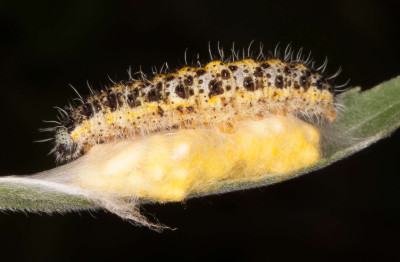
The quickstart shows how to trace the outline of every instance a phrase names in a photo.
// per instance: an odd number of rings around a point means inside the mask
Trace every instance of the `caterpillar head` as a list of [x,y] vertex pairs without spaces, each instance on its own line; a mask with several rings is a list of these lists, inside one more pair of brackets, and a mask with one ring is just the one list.
[[55,134],[55,146],[53,150],[56,156],[57,161],[63,162],[70,161],[78,157],[81,153],[80,154],[81,151],[78,146],[76,142],[72,139],[67,129],[63,127],[60,127],[56,129]]

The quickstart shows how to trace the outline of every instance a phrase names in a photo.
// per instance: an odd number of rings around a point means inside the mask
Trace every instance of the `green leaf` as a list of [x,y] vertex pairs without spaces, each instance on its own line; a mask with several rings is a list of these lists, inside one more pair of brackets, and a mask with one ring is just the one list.
[[48,212],[61,212],[84,210],[94,209],[97,207],[88,200],[71,187],[35,179],[20,177],[2,177],[0,180],[0,210],[12,210]]
[[[295,177],[329,165],[362,149],[387,136],[400,126],[400,78],[398,77],[361,93],[360,88],[353,88],[339,96],[346,108],[345,112],[339,115],[332,128],[339,131],[343,136],[345,143],[324,142],[324,157],[314,166],[292,172],[275,175],[266,175],[260,179],[242,179],[219,182],[212,185],[207,195],[269,185]],[[61,212],[99,208],[78,191],[75,192],[72,187],[28,177],[2,177],[0,181],[0,210],[22,210],[42,212]],[[199,197],[207,194],[199,193],[189,197]]]

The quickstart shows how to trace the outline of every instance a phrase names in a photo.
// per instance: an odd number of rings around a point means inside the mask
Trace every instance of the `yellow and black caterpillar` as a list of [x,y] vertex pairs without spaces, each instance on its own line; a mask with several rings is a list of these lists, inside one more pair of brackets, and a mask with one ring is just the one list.
[[246,59],[238,61],[213,61],[202,67],[185,67],[174,73],[156,75],[150,80],[145,79],[122,82],[99,92],[92,92],[91,96],[81,100],[81,105],[65,110],[59,126],[52,129],[55,133],[53,151],[58,161],[69,161],[87,152],[93,145],[121,138],[128,138],[138,134],[146,134],[151,132],[176,128],[192,128],[209,125],[216,125],[227,132],[234,130],[235,122],[248,119],[259,119],[271,114],[290,114],[321,118],[332,121],[336,118],[335,86],[333,81],[337,74],[329,77],[323,74],[326,63],[316,70],[298,54],[296,59],[290,59],[293,55],[289,50],[284,59],[274,58],[260,60]]

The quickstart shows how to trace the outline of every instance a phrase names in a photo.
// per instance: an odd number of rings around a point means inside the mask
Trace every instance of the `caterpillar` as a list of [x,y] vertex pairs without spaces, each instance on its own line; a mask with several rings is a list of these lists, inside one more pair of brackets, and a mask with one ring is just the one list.
[[88,152],[94,145],[108,142],[113,140],[131,138],[138,134],[143,135],[164,130],[180,128],[193,128],[210,125],[217,126],[225,132],[233,132],[237,121],[249,119],[261,119],[271,114],[283,115],[290,114],[299,116],[314,117],[331,122],[335,120],[338,106],[335,96],[337,92],[334,81],[339,72],[331,76],[324,74],[327,60],[318,68],[314,68],[314,63],[308,58],[304,59],[301,48],[294,59],[294,52],[287,48],[282,59],[275,50],[274,54],[267,57],[261,52],[257,59],[245,57],[240,61],[234,51],[231,59],[214,60],[201,67],[184,67],[172,73],[156,75],[150,79],[144,77],[114,84],[112,87],[98,91],[91,91],[91,95],[84,99],[80,96],[81,105],[60,109],[62,116],[56,127],[50,129],[54,134],[54,146],[52,150],[58,162],[68,162]]

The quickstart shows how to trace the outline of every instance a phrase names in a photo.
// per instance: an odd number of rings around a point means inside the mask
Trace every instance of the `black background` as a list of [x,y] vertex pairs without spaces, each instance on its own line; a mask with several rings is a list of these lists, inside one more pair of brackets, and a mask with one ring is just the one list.
[[[187,47],[189,58],[198,52],[206,63],[208,56],[208,42],[215,43],[219,41],[228,50],[235,41],[237,47],[247,47],[250,41],[261,42],[272,50],[278,42],[312,50],[316,60],[321,62],[328,56],[330,73],[342,66],[344,71],[338,81],[344,81],[351,77],[351,86],[359,85],[368,88],[399,74],[400,51],[398,7],[387,1],[239,1],[166,1],[158,4],[147,1],[69,1],[61,2],[53,1],[27,1],[17,4],[12,1],[0,1],[0,123],[1,175],[33,173],[54,167],[54,158],[46,155],[50,148],[50,144],[35,144],[31,142],[45,137],[36,130],[47,125],[40,121],[54,119],[56,112],[52,107],[64,105],[76,95],[68,85],[72,83],[82,94],[87,94],[86,80],[97,89],[109,83],[108,76],[115,80],[127,79],[126,69],[131,65],[134,72],[141,66],[145,72],[151,72],[151,66],[160,66],[166,60],[173,69],[183,65],[183,53]],[[52,216],[9,212],[0,214],[0,260],[29,260],[56,261],[85,259],[94,260],[126,259],[135,260],[141,259],[232,260],[247,260],[268,261],[292,259],[353,260],[398,259],[400,209],[400,172],[399,155],[400,135],[398,131],[392,136],[351,157],[326,168],[299,178],[264,188],[196,199],[181,203],[145,206],[146,212],[155,215],[161,222],[179,229],[160,234],[130,225],[113,215],[102,212],[91,214],[86,212]]]

